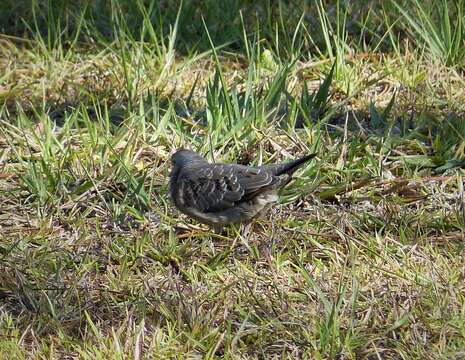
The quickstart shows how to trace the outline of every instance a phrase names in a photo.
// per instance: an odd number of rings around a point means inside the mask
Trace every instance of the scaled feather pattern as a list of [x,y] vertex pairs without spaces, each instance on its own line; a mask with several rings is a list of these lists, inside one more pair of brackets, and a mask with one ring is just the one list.
[[218,164],[210,163],[200,155],[190,150],[181,149],[172,155],[171,159],[173,166],[170,176],[170,194],[175,206],[182,212],[202,223],[210,225],[218,230],[227,224],[248,221],[265,210],[272,204],[278,201],[278,191],[290,181],[294,172],[316,155],[311,154],[291,162],[253,167],[236,164]]

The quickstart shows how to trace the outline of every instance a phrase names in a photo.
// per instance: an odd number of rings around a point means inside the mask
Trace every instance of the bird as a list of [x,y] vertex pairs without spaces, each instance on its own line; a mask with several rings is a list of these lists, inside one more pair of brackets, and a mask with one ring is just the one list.
[[171,156],[172,169],[169,178],[169,191],[171,200],[179,211],[200,222],[213,227],[214,231],[220,233],[226,225],[237,223],[248,222],[265,211],[273,204],[279,200],[278,192],[292,180],[292,174],[317,155],[310,154],[289,162],[274,164],[270,164],[254,167],[237,164],[219,163],[210,163],[201,155],[193,151],[181,148]]

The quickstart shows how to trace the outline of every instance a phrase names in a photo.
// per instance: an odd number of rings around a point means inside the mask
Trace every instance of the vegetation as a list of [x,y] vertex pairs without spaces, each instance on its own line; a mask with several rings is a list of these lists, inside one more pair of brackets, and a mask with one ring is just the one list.
[[[465,201],[463,179],[465,159],[465,22],[464,0],[396,1],[252,1],[238,0],[132,1],[3,0],[0,9],[0,359],[81,359],[206,358],[247,359],[289,358],[340,359],[451,359],[465,357]],[[221,236],[174,211],[167,196],[170,153],[182,146],[204,153],[210,160],[256,164],[285,160],[313,151],[319,155],[281,195],[281,203],[262,219],[257,219],[248,235],[233,225]]]

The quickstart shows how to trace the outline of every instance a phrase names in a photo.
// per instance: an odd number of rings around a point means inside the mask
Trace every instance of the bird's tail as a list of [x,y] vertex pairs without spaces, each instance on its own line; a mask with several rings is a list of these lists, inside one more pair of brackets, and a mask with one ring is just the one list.
[[312,159],[316,156],[315,152],[314,154],[310,154],[298,159],[288,162],[281,164],[273,165],[269,166],[276,176],[277,176],[285,174],[291,175],[301,167],[308,161]]

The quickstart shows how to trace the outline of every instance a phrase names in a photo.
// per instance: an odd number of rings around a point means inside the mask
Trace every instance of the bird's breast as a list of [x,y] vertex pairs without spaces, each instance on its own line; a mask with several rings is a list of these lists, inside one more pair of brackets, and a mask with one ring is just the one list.
[[279,199],[278,193],[274,191],[273,192],[269,192],[262,194],[258,195],[255,199],[255,201],[257,204],[258,205],[264,207],[269,204],[277,202]]

